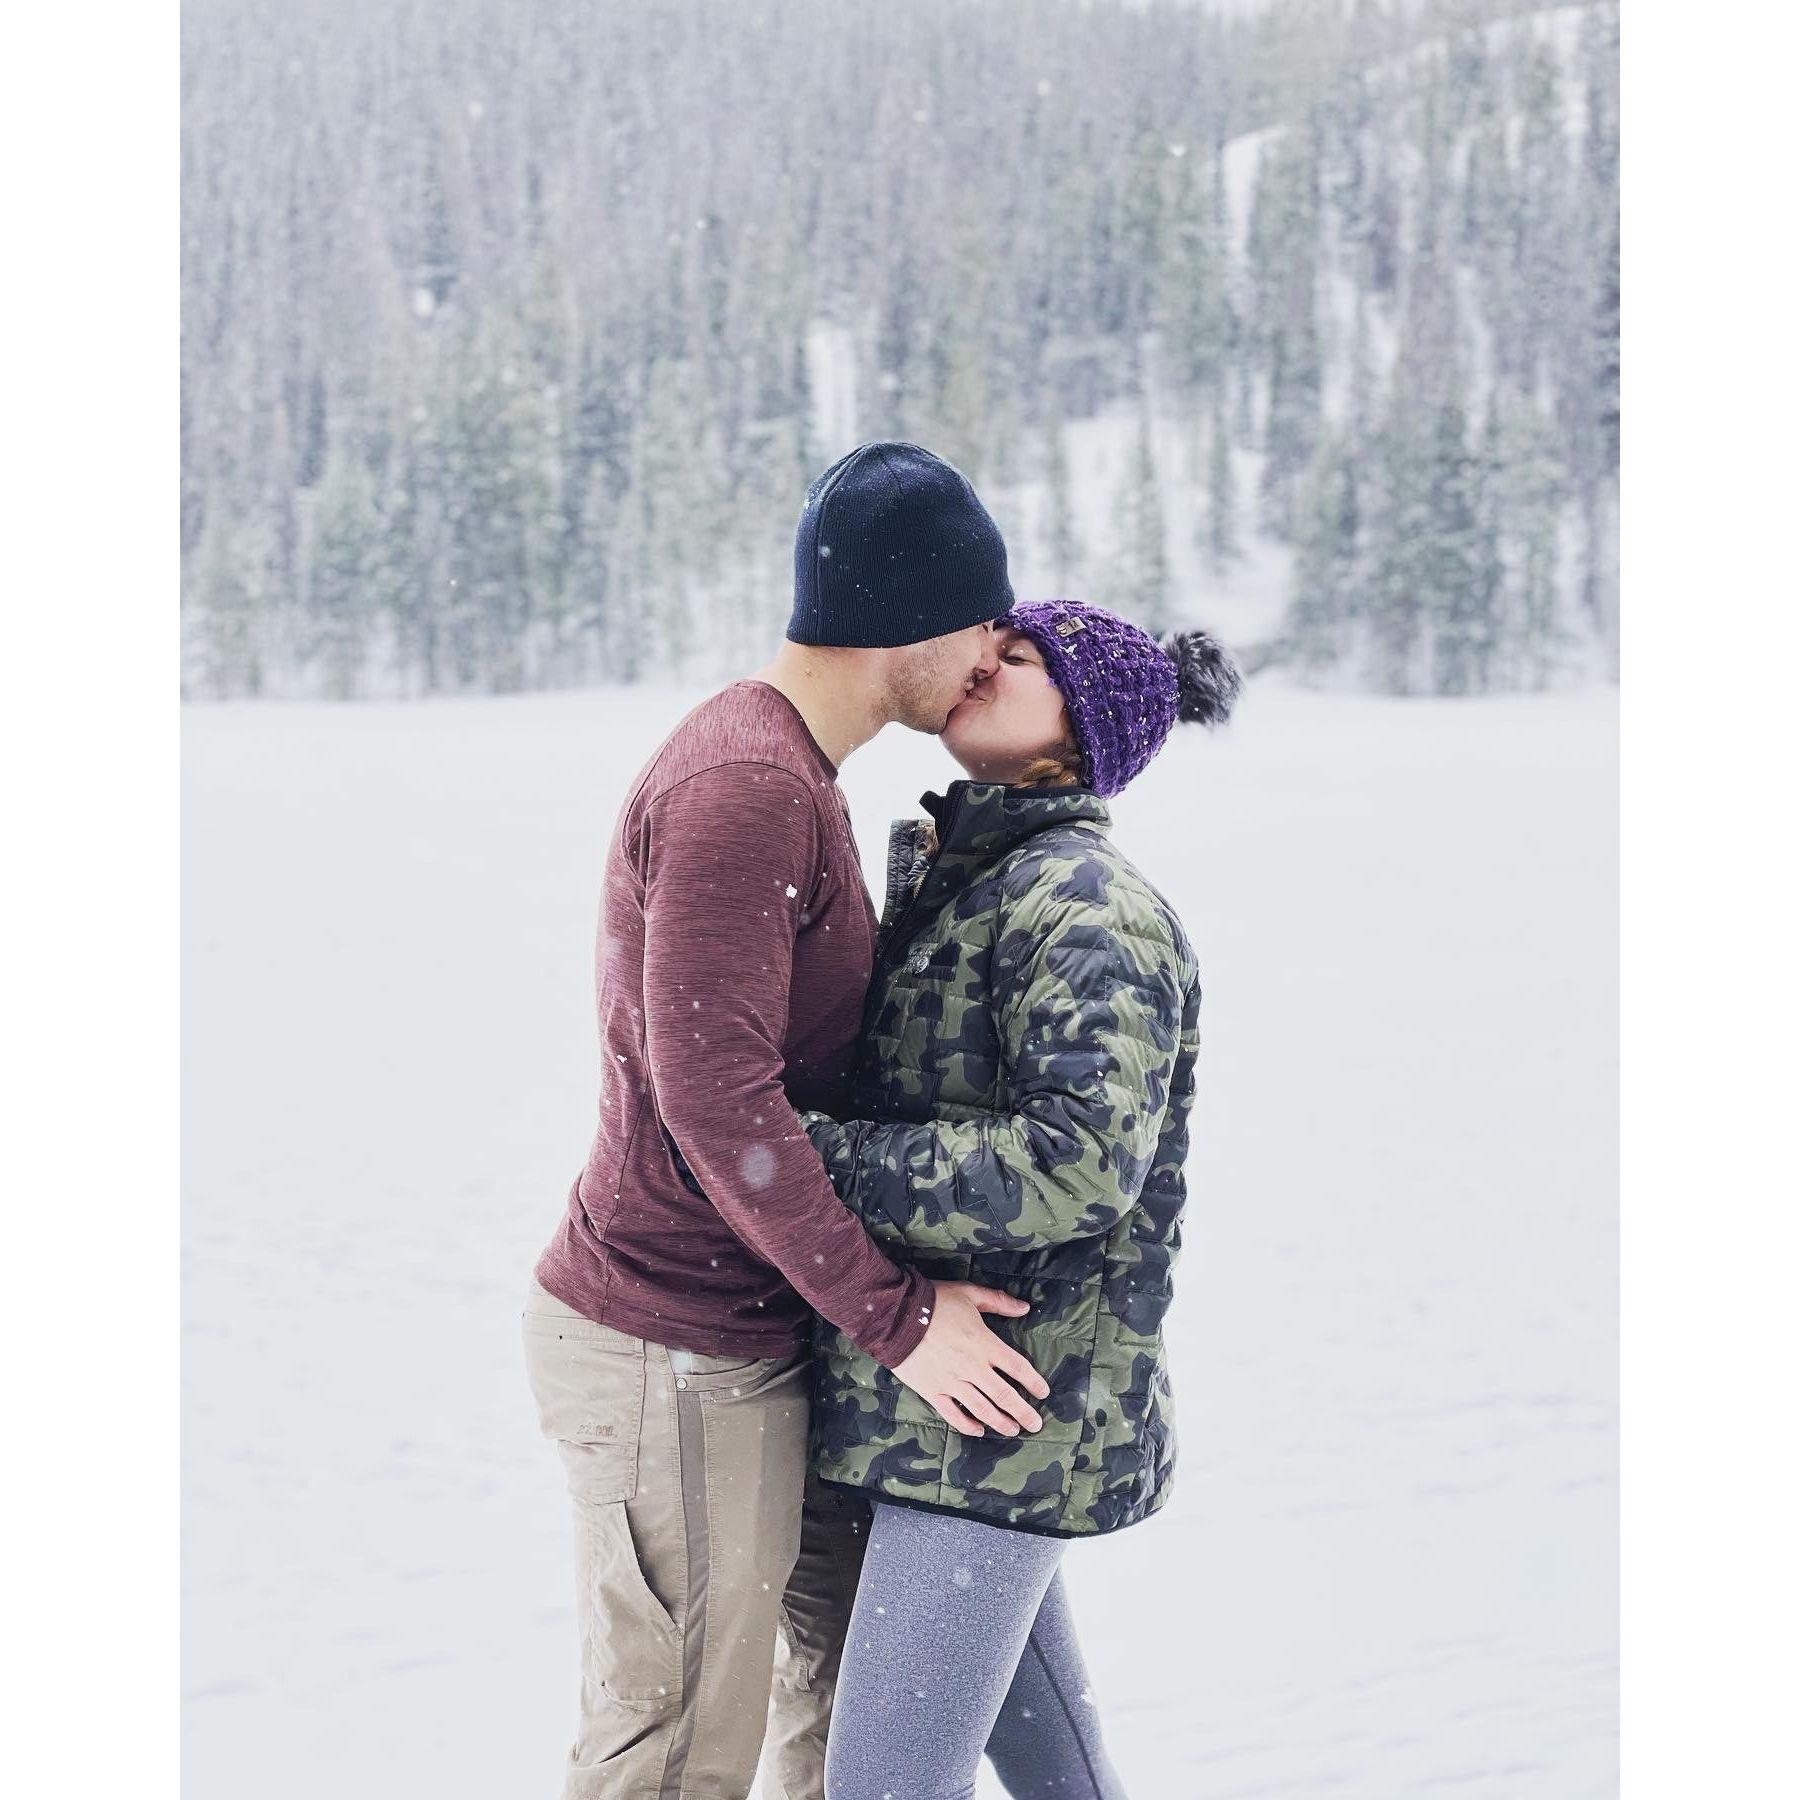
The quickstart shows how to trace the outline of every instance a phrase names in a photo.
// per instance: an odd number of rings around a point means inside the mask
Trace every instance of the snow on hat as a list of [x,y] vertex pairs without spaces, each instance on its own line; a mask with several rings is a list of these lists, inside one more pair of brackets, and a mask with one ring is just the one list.
[[998,623],[1021,631],[1037,645],[1053,683],[1061,692],[1083,760],[1087,786],[1108,798],[1122,790],[1159,751],[1177,719],[1213,726],[1228,718],[1240,690],[1240,674],[1226,651],[1203,630],[1185,631],[1158,640],[1127,619],[1082,602],[1059,600],[1017,603]]

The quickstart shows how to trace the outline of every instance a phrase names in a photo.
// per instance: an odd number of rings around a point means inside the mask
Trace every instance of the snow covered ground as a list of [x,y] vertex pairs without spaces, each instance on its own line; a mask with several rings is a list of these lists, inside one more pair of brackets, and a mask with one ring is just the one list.
[[[1183,1453],[1176,1500],[1158,1521],[1071,1552],[1068,1568],[1116,1761],[1137,1800],[1456,1793],[1472,1800],[1593,1800],[1615,1793],[1616,701],[1610,693],[1447,703],[1311,697],[1256,685],[1227,737],[1178,741],[1117,808],[1119,834],[1187,916],[1207,975],[1201,1118],[1173,1333]],[[587,1145],[598,1068],[588,982],[597,876],[611,815],[642,753],[691,695],[601,693],[401,706],[190,709],[185,723],[186,1785],[191,1800],[551,1796],[572,1710],[574,1665],[565,1510],[555,1458],[535,1435],[517,1347],[522,1289]],[[845,775],[871,857],[887,817],[949,768],[934,744],[895,732],[850,763]]]

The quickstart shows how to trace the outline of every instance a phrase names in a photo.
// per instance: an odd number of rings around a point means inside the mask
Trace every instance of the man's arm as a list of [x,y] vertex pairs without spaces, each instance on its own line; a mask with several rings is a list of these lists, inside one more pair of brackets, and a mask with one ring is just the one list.
[[1174,941],[1156,920],[1144,920],[1125,932],[1086,901],[1043,902],[1009,926],[994,961],[1019,973],[999,1019],[1005,1066],[1011,1071],[1012,1111],[1005,1115],[959,1120],[836,1122],[814,1113],[804,1121],[844,1203],[880,1242],[939,1252],[1024,1251],[1110,1231],[1135,1204],[1155,1155],[1179,1044],[1183,1005]]
[[739,1237],[779,1270],[810,1305],[890,1369],[906,1359],[923,1339],[935,1305],[932,1284],[915,1270],[895,1266],[840,1204],[786,1097],[781,1074],[798,919],[818,880],[821,852],[812,796],[800,778],[771,765],[738,762],[695,775],[649,805],[644,824],[644,995],[647,1056],[657,1112],[709,1200]]

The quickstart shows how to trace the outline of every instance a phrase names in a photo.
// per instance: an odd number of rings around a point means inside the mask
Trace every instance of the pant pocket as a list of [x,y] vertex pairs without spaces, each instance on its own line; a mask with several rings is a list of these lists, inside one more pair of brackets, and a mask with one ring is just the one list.
[[645,1578],[626,1505],[618,1501],[594,1501],[577,1497],[578,1565],[582,1598],[581,1637],[584,1681],[612,1700],[634,1707],[654,1707],[679,1701],[682,1678],[682,1642],[678,1627]]
[[581,1320],[566,1322],[528,1312],[523,1322],[527,1373],[543,1433],[558,1444],[568,1469],[571,1491],[578,1501],[598,1504],[631,1500],[637,1492],[646,1380],[644,1342]]
[[690,1352],[670,1351],[671,1366],[680,1388],[704,1394],[718,1400],[761,1399],[771,1387],[797,1376],[809,1386],[811,1360],[809,1351],[799,1349],[783,1356],[747,1360],[705,1356]]
[[679,1375],[740,1375],[756,1369],[771,1359],[740,1356],[718,1356],[671,1347],[669,1354],[671,1368]]

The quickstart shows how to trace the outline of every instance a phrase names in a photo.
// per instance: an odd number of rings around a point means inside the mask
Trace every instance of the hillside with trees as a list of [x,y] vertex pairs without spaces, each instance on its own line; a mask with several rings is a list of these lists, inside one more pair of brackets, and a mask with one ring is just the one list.
[[626,7],[559,0],[188,0],[183,43],[182,613],[184,691],[193,697],[425,695],[717,675],[749,665],[786,618],[793,519],[809,476],[863,437],[905,436],[948,455],[972,477],[1006,530],[1020,593],[1075,592],[1156,627],[1218,618],[1248,660],[1309,684],[1446,695],[1529,689],[1617,673],[1618,7],[1289,0],[1246,18],[1160,1],[918,0],[888,8],[805,0],[661,0]]

